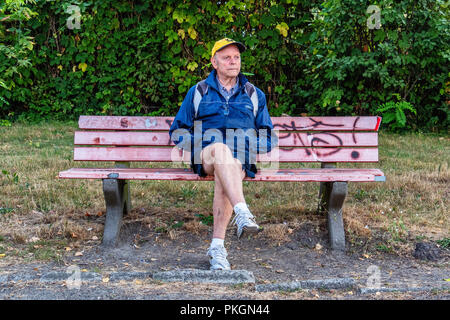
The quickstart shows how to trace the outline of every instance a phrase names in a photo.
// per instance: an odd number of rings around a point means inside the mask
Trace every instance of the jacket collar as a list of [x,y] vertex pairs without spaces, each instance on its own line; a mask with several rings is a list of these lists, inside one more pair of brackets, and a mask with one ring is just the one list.
[[[208,86],[213,88],[218,92],[220,92],[220,90],[218,86],[216,78],[217,74],[217,71],[214,69],[209,75],[206,80],[206,82],[208,85]],[[239,80],[239,89],[237,90],[241,90],[248,81],[246,77],[240,72],[238,76]]]

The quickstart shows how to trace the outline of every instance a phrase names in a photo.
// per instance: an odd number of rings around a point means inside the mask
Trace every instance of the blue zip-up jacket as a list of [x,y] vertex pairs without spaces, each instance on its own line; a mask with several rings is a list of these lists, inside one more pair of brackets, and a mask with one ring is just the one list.
[[260,89],[255,87],[258,97],[258,111],[255,118],[252,101],[245,90],[246,77],[239,73],[239,86],[235,93],[227,100],[220,92],[216,78],[216,70],[213,70],[207,78],[208,91],[202,98],[198,108],[197,116],[195,116],[195,109],[193,101],[196,85],[190,88],[173,122],[169,131],[172,140],[179,147],[191,152],[191,164],[193,171],[201,176],[207,176],[201,164],[200,153],[203,148],[214,142],[222,142],[228,145],[234,157],[242,162],[246,175],[253,178],[256,172],[256,154],[268,152],[277,144],[276,136],[272,137],[273,125],[267,108],[265,95]]

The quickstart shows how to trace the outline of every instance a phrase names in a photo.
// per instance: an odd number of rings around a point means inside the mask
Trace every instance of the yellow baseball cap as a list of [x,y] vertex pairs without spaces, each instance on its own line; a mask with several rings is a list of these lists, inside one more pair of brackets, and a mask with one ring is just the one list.
[[214,57],[215,53],[220,50],[221,50],[226,47],[233,44],[237,46],[239,48],[240,52],[242,52],[246,50],[246,47],[241,43],[233,40],[229,38],[225,38],[220,40],[215,43],[213,49],[212,47],[211,57]]

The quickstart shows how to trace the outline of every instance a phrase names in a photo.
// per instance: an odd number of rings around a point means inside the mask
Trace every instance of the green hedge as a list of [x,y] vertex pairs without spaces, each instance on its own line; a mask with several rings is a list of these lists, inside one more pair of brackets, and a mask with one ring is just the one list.
[[[224,37],[230,37],[243,42],[250,49],[242,54],[243,71],[250,73],[249,79],[267,94],[270,115],[292,114],[325,115],[383,115],[392,126],[431,129],[447,128],[449,119],[449,38],[448,9],[443,1],[420,0],[384,1],[345,0],[321,1],[290,0],[278,1],[255,0],[237,1],[177,1],[165,0],[143,1],[37,1],[7,0],[0,8],[0,119],[75,119],[82,114],[133,115],[174,115],[189,88],[212,71],[209,63],[210,51],[215,41]],[[368,29],[367,22],[371,15],[366,8],[374,4],[381,8],[381,29]],[[81,14],[79,30],[71,6],[76,4]]]

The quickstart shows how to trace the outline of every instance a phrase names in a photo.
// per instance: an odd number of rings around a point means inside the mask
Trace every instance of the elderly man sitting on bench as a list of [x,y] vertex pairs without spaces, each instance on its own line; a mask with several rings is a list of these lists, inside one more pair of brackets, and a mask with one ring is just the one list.
[[211,53],[211,62],[214,69],[206,79],[193,86],[188,92],[174,120],[169,132],[173,141],[180,147],[191,153],[191,165],[195,173],[202,177],[209,175],[213,176],[215,181],[213,207],[214,224],[212,241],[207,253],[210,258],[211,270],[230,270],[224,243],[226,231],[234,210],[235,216],[233,221],[237,228],[237,237],[241,237],[246,233],[257,233],[259,228],[244,199],[242,180],[247,176],[253,179],[257,170],[255,165],[257,153],[269,152],[276,142],[272,134],[273,125],[268,112],[264,93],[248,81],[241,71],[241,53],[246,49],[244,45],[231,39],[223,39],[216,42]]

